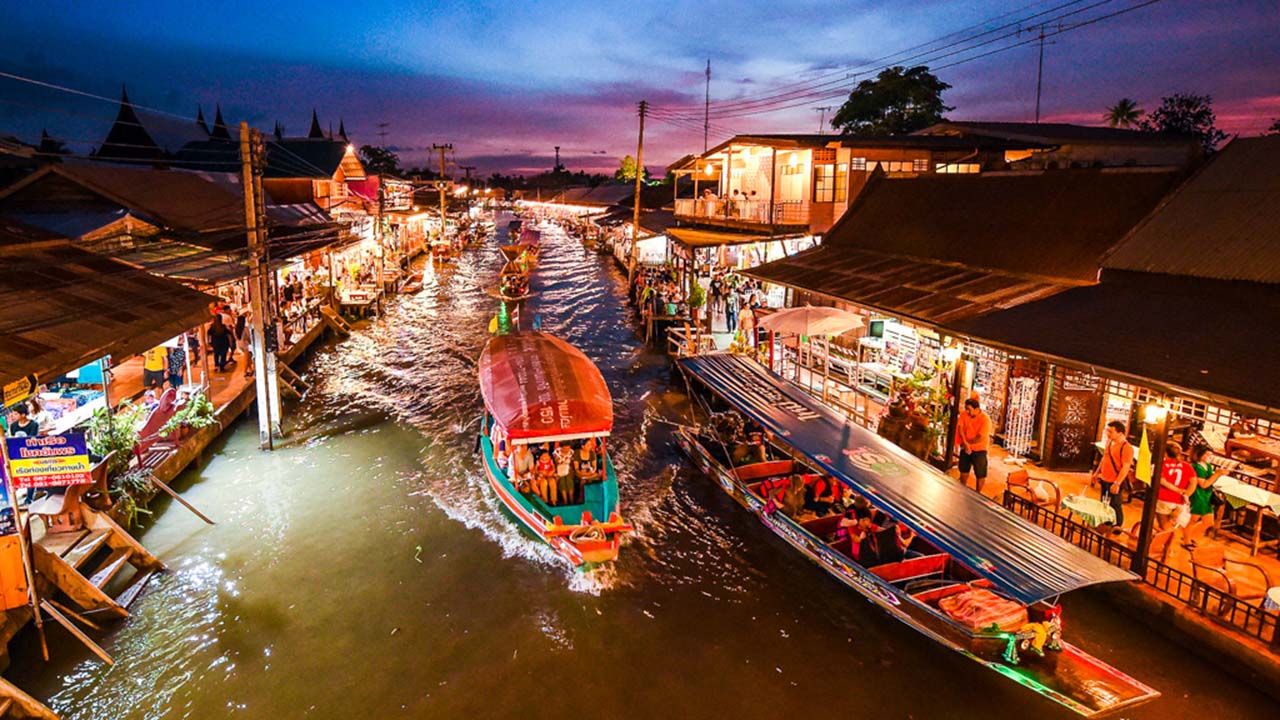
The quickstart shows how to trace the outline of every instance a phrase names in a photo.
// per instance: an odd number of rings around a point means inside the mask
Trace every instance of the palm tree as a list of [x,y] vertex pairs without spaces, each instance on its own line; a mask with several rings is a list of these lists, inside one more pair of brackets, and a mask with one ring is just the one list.
[[1108,126],[1116,128],[1129,128],[1138,124],[1138,120],[1145,113],[1134,100],[1126,97],[1121,99],[1113,106],[1109,107],[1103,117]]

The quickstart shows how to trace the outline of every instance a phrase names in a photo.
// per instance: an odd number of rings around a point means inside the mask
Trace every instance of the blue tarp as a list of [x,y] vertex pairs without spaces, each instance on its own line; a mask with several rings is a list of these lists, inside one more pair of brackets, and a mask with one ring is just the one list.
[[835,413],[757,363],[732,355],[710,355],[680,360],[684,368],[737,409],[776,436],[776,441],[789,447],[860,494],[887,513],[1018,600],[1030,603],[1092,584],[1135,579],[1136,575],[1106,563],[968,488],[890,442]]

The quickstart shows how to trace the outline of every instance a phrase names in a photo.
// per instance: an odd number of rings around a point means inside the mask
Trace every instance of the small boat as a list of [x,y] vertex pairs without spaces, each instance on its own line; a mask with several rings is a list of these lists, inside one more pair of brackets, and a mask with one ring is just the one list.
[[[579,350],[563,340],[538,332],[522,332],[490,338],[479,360],[479,380],[485,407],[479,441],[490,486],[523,527],[548,544],[575,567],[592,566],[615,559],[622,535],[632,529],[618,513],[618,483],[606,445],[613,421],[612,400],[607,385],[595,365]],[[523,484],[515,484],[500,460],[506,449],[520,445],[571,444],[591,439],[599,443],[597,476],[575,484],[576,504],[553,505]]]
[[534,296],[529,287],[529,272],[521,267],[517,262],[513,261],[505,265],[500,276],[498,287],[489,291],[490,294],[498,299],[508,302],[521,302]]
[[[899,620],[939,643],[1086,717],[1107,713],[1154,699],[1160,693],[1062,640],[1062,611],[1056,600],[1065,592],[1096,583],[1131,580],[1136,576],[1105,562],[1011,512],[818,402],[759,364],[735,355],[713,354],[679,360],[680,367],[699,387],[732,410],[718,427],[677,427],[676,442],[701,470],[787,544]],[[852,493],[856,510],[847,514],[814,505],[809,513],[796,510],[795,496],[817,487],[819,477],[834,499]],[[759,432],[743,443],[734,423],[748,423]],[[780,489],[800,482],[793,497]],[[870,523],[859,528],[854,517],[866,517]],[[870,524],[878,513],[882,526]]]

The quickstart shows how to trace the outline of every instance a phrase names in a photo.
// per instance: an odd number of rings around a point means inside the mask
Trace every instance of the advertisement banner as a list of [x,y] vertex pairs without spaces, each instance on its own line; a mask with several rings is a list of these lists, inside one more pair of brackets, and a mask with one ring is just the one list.
[[12,486],[17,489],[38,488],[87,484],[91,482],[90,463],[85,436],[81,433],[69,433],[55,436],[6,438]]

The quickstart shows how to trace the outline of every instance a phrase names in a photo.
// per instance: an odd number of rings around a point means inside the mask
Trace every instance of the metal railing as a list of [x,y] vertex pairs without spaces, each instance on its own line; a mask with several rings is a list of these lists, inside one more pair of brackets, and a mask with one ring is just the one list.
[[[1145,583],[1164,594],[1183,602],[1211,620],[1264,643],[1272,653],[1280,654],[1280,613],[1264,609],[1257,601],[1250,602],[1203,582],[1191,574],[1152,557],[1146,562]],[[1131,568],[1135,551],[1127,546],[1101,534],[1065,515],[1006,490],[1002,501],[1006,508],[1029,520],[1111,564],[1127,569]]]
[[[705,219],[736,221],[766,225],[771,224],[769,216],[770,204],[768,200],[740,200],[700,199],[676,199],[675,204],[675,216],[682,218]],[[809,217],[809,205],[800,201],[775,201],[772,224],[807,224]]]

